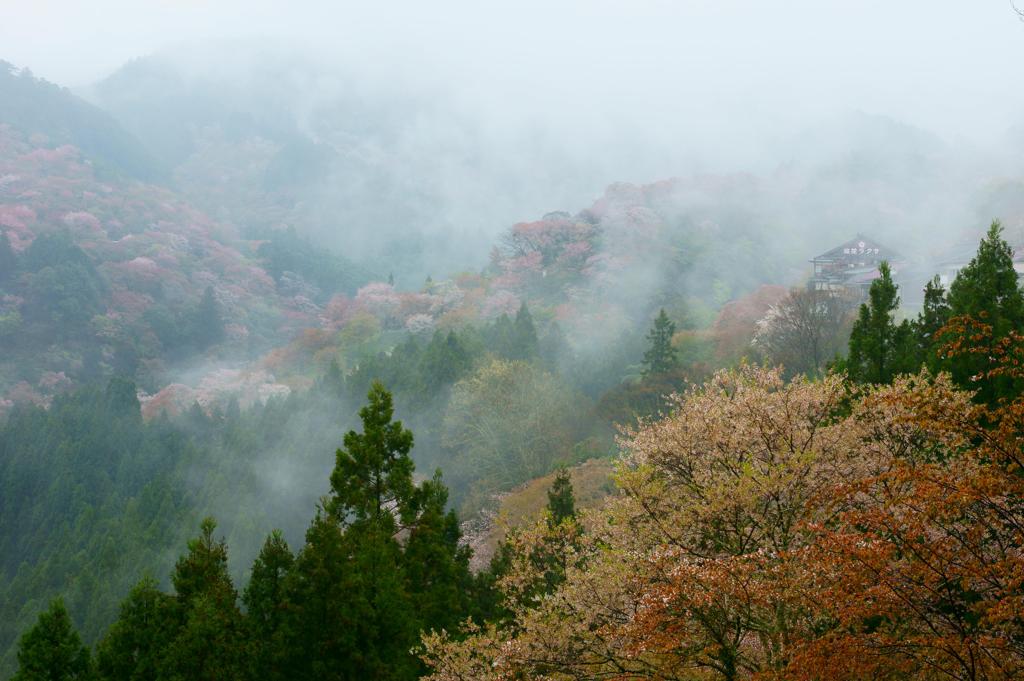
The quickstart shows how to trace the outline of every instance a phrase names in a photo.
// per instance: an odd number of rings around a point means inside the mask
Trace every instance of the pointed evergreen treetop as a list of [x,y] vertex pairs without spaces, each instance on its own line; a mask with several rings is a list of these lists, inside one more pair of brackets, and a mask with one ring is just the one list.
[[560,524],[564,520],[575,517],[575,502],[573,489],[569,471],[563,468],[557,472],[552,485],[547,494],[548,498],[547,509],[549,513],[549,524],[553,526]]
[[889,383],[896,374],[915,370],[912,343],[912,331],[908,321],[896,324],[895,314],[900,302],[898,287],[893,280],[890,265],[884,261],[878,266],[879,277],[872,282],[869,291],[869,301],[861,305],[858,317],[853,326],[849,343],[849,353],[844,365],[851,379],[859,382],[876,384]]
[[412,476],[414,466],[409,454],[413,445],[413,433],[403,427],[401,421],[392,421],[394,408],[391,395],[379,381],[374,381],[368,394],[369,403],[360,410],[364,432],[349,431],[344,438],[344,447],[336,451],[336,464],[331,476],[332,497],[328,509],[340,520],[368,521],[389,524],[394,522],[390,511],[395,505],[402,514],[409,513],[409,503],[414,491]]
[[74,681],[92,678],[92,667],[89,650],[83,644],[71,621],[62,599],[58,598],[51,603],[47,611],[41,614],[36,624],[21,637],[17,654],[18,669],[11,681]]
[[993,358],[999,354],[998,345],[1011,332],[1024,330],[1024,298],[1013,262],[1013,248],[1002,238],[1002,226],[995,220],[980,243],[976,256],[958,274],[950,287],[948,298],[950,316],[966,317],[989,327],[982,340],[976,339],[974,330],[963,331],[947,330],[938,341],[939,347],[966,349],[973,347],[974,351],[958,351],[952,356],[946,357],[943,366],[960,386],[976,391],[974,400],[993,405],[1003,399],[1012,398],[1024,392],[1024,384],[1010,376],[985,376],[993,367]]
[[1001,335],[1011,328],[1020,328],[1024,323],[1024,300],[1013,261],[1013,249],[1002,235],[1003,229],[999,221],[993,221],[985,237],[981,240],[977,253],[967,266],[960,271],[950,287],[948,299],[952,315],[968,315],[992,325],[996,334]]
[[922,340],[932,341],[937,331],[949,321],[950,313],[950,307],[946,297],[946,291],[940,282],[939,277],[935,276],[932,280],[927,283],[924,290],[924,298],[921,312],[916,322],[917,333]]
[[0,230],[0,281],[13,277],[17,263],[17,257],[10,243],[6,230]]
[[509,359],[529,360],[535,357],[538,351],[538,339],[533,319],[524,301],[518,311],[512,326],[511,341],[509,351]]
[[294,558],[280,530],[274,530],[266,540],[260,553],[253,565],[250,581],[243,593],[243,600],[247,609],[247,616],[253,628],[261,635],[265,636],[271,634],[279,628],[283,613],[280,606],[284,598],[285,580],[294,565]]
[[643,377],[667,373],[677,368],[678,362],[675,349],[672,345],[672,338],[675,332],[676,326],[668,317],[663,307],[646,337],[651,346],[643,355]]
[[195,314],[194,323],[196,340],[202,350],[220,342],[224,339],[224,323],[221,313],[220,305],[217,300],[212,286],[207,286]]
[[213,539],[216,523],[213,518],[207,517],[202,521],[200,536],[188,541],[188,552],[177,561],[172,578],[172,582],[180,602],[187,603],[200,596],[207,597],[222,607],[233,607],[236,600],[236,593],[229,574],[227,564],[228,558],[226,542]]

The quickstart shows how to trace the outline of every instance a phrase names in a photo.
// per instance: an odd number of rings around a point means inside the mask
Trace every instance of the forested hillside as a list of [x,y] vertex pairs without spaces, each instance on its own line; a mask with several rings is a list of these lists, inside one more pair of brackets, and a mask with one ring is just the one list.
[[164,173],[163,166],[110,114],[80,99],[59,86],[35,78],[29,70],[16,68],[8,62],[0,61],[0,121],[33,135],[53,146],[72,145],[82,150],[97,166],[96,171],[105,177],[120,174],[144,180],[159,179]]
[[[693,30],[735,12],[731,4],[682,3],[664,26],[653,25],[664,2],[631,7],[606,27],[595,18],[615,6],[517,8],[506,24],[530,17],[512,45],[500,46],[503,27],[468,2],[456,13],[408,8],[373,24],[374,5],[350,6],[316,29],[330,35],[321,49],[267,36],[151,45],[153,33],[185,36],[181,16],[226,17],[232,30],[272,10],[269,2],[226,13],[221,3],[132,3],[110,13],[112,0],[72,13],[84,27],[103,14],[113,55],[101,69],[82,51],[81,85],[70,90],[0,60],[0,678],[15,681],[413,681],[636,681],[997,681],[1024,677],[1024,489],[1020,481],[1024,410],[1024,182],[1020,130],[966,134],[953,120],[998,121],[1018,93],[1004,83],[985,91],[936,55],[960,44],[937,33],[931,46],[893,28],[893,40],[922,60],[883,89],[870,54],[827,70],[823,7],[808,10],[790,47],[743,15],[745,37],[722,53],[719,35]],[[0,14],[0,39],[17,44],[19,18],[39,11],[30,3]],[[764,92],[760,67],[790,48],[785,77]],[[960,78],[955,104],[924,91],[947,90]],[[864,29],[867,5],[843,18]],[[903,93],[904,108],[872,104]],[[566,78],[566,59],[590,75]],[[787,76],[814,61],[802,81]],[[61,51],[83,39],[68,32]]]
[[[332,293],[354,291],[367,275],[343,259],[316,248],[293,232],[276,232],[259,241],[241,239],[235,226],[214,221],[170,189],[137,180],[124,172],[101,171],[104,150],[94,148],[83,135],[99,135],[115,123],[97,113],[67,126],[40,127],[46,118],[15,115],[23,108],[38,106],[74,117],[78,108],[92,111],[87,104],[45,82],[4,72],[4,82],[18,85],[2,99],[12,111],[0,110],[0,331],[6,351],[0,361],[0,410],[19,400],[44,403],[66,386],[124,374],[151,392],[167,384],[181,366],[211,358],[239,363],[291,338],[300,329],[315,323],[318,308]],[[39,103],[35,99],[51,94],[58,100]]]
[[[569,473],[555,474],[542,516],[506,533],[486,568],[475,574],[441,475],[419,477],[410,455],[416,436],[395,419],[391,394],[377,381],[370,386],[357,428],[344,435],[303,543],[271,531],[240,590],[214,519],[207,518],[171,569],[169,587],[146,577],[123,599],[119,613],[91,653],[79,637],[65,600],[55,599],[18,643],[18,679],[57,667],[70,677],[127,678],[368,678],[499,679],[514,676],[684,678],[694,669],[711,678],[733,679],[768,673],[790,678],[932,677],[936,668],[957,679],[979,670],[985,678],[1013,677],[1024,661],[1016,609],[1022,526],[1015,503],[1024,384],[1024,297],[1000,226],[994,224],[948,292],[930,284],[927,305],[916,319],[897,321],[898,291],[885,264],[853,324],[843,373],[786,381],[780,370],[751,366],[719,371],[708,381],[670,398],[670,411],[626,430],[616,470],[617,493],[595,509],[578,511]],[[104,423],[119,424],[106,439],[144,447],[149,437],[173,437],[172,423],[144,425],[129,385],[115,380],[105,392],[56,403],[49,415],[81,415],[86,400]],[[139,475],[121,463],[118,470],[82,478],[98,490],[106,479],[139,496],[131,535],[144,536],[160,522],[191,522],[174,484],[137,493]],[[676,362],[667,316],[660,314],[649,335],[648,376]],[[123,529],[114,524],[77,570],[108,569]],[[196,409],[190,426],[207,445],[236,426],[237,411],[212,421]],[[75,528],[92,529],[88,491],[61,481],[52,490],[84,500]],[[196,449],[177,439],[180,463],[194,467]],[[75,538],[59,531],[57,540],[74,551]],[[48,419],[38,408],[18,419]],[[86,425],[75,440],[90,440]],[[33,484],[21,476],[17,490]]]

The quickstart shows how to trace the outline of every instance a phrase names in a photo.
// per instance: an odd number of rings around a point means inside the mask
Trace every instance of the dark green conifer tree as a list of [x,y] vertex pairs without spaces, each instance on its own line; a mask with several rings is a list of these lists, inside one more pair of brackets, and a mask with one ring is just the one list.
[[281,630],[290,678],[310,681],[314,679],[337,680],[353,679],[358,645],[356,619],[364,614],[353,607],[354,581],[350,551],[341,526],[335,517],[320,509],[306,533],[305,544],[299,553],[285,583],[287,607]]
[[852,380],[862,383],[882,384],[890,382],[897,374],[916,370],[912,331],[909,321],[905,320],[897,325],[895,321],[895,313],[899,306],[898,288],[892,279],[890,265],[883,261],[879,267],[879,278],[873,281],[869,290],[869,301],[861,305],[858,317],[853,326],[849,343],[849,354],[845,361],[840,363]]
[[112,369],[114,374],[120,376],[130,379],[134,378],[140,362],[136,349],[129,342],[124,342],[116,345],[112,361]]
[[432,480],[424,481],[418,490],[418,514],[404,551],[404,564],[408,580],[410,597],[422,625],[428,629],[454,631],[469,611],[472,580],[469,570],[469,548],[459,546],[461,534],[457,517],[453,511],[446,511],[448,491],[441,481],[440,472],[436,472]]
[[299,659],[296,664],[308,671],[302,678],[345,679],[412,679],[418,674],[419,662],[410,652],[416,644],[420,622],[407,591],[401,547],[396,539],[400,521],[407,522],[415,518],[415,488],[412,481],[413,463],[409,456],[414,436],[398,421],[393,421],[392,395],[376,380],[368,393],[368,403],[360,412],[363,432],[349,431],[344,438],[344,446],[336,452],[336,465],[331,477],[331,494],[324,513],[319,515],[307,535],[307,543],[297,560],[290,599],[297,611],[291,630],[294,650],[307,650],[307,637],[316,644],[306,660]]
[[1017,274],[1013,264],[1013,249],[1003,237],[1003,229],[999,221],[993,221],[985,237],[981,241],[977,253],[967,266],[962,269],[951,285],[948,298],[952,315],[969,315],[992,325],[996,334],[1000,335],[1011,329],[1020,329],[1024,323],[1024,302]]
[[10,243],[6,230],[0,231],[0,283],[12,279],[16,271],[17,263],[17,257]]
[[396,521],[390,509],[397,507],[402,514],[409,512],[409,503],[414,491],[412,476],[414,465],[409,455],[413,445],[413,434],[402,426],[402,421],[392,421],[394,411],[392,396],[379,381],[374,381],[368,394],[369,403],[359,411],[363,426],[362,434],[351,429],[344,437],[344,447],[336,451],[336,463],[330,479],[332,493],[328,508],[343,524],[370,520],[386,530],[394,529]]
[[[990,368],[989,358],[995,356],[995,346],[1012,331],[1024,331],[1024,298],[1013,263],[1013,249],[1002,236],[1003,229],[998,221],[993,221],[975,256],[960,272],[951,285],[948,297],[951,316],[965,316],[991,327],[991,333],[987,341],[993,351],[974,353],[960,353],[945,364],[955,380],[963,387],[978,391],[977,400],[991,404],[1002,398],[1017,395],[1021,387],[1005,376],[981,381],[975,379]],[[950,343],[961,340],[965,346],[973,346],[977,342],[970,338],[959,339],[944,333],[939,342]]]
[[244,640],[241,615],[237,605],[237,595],[227,568],[227,547],[223,540],[216,541],[213,534],[217,524],[211,517],[202,520],[200,536],[189,541],[187,553],[178,560],[172,577],[179,616],[179,626],[163,660],[163,673],[184,678],[209,680],[242,678],[243,674],[244,656]]
[[105,406],[114,414],[141,418],[141,407],[138,397],[137,388],[133,382],[121,377],[113,377],[108,382],[104,394]]
[[913,325],[913,333],[915,338],[917,358],[934,372],[938,367],[938,358],[937,335],[940,329],[950,320],[950,308],[946,298],[946,292],[937,275],[925,285],[922,309]]
[[524,301],[520,307],[512,324],[511,335],[507,357],[514,360],[532,360],[538,355],[538,338],[532,317]]
[[511,355],[514,341],[514,336],[513,323],[507,314],[502,313],[485,331],[485,338],[488,350],[501,357],[506,358]]
[[475,582],[477,612],[481,619],[499,623],[508,621],[512,616],[511,604],[498,586],[501,578],[508,573],[517,559],[528,558],[541,572],[543,578],[523,593],[528,600],[552,592],[564,581],[566,565],[565,542],[574,542],[581,528],[575,522],[576,514],[574,493],[569,472],[563,468],[557,472],[551,487],[547,492],[548,501],[545,508],[547,531],[544,542],[528,556],[518,555],[513,542],[508,537],[498,545],[487,569],[478,575]]
[[434,395],[441,389],[451,385],[467,374],[472,367],[472,357],[457,334],[451,330],[446,334],[438,329],[420,357],[419,372],[423,384],[422,388],[427,395]]
[[92,664],[89,651],[82,643],[62,600],[58,598],[51,603],[47,611],[41,614],[36,624],[21,637],[17,654],[18,669],[11,681],[76,681],[92,679]]
[[538,353],[545,367],[550,370],[557,370],[561,361],[567,358],[569,346],[565,333],[557,322],[552,322],[538,343]]
[[97,669],[99,678],[105,681],[122,681],[138,679],[156,679],[163,664],[162,660],[176,634],[178,625],[178,615],[174,597],[161,592],[153,579],[146,578],[134,587],[121,605],[118,619],[108,630],[97,646]]
[[664,309],[661,309],[647,336],[650,346],[643,356],[643,377],[648,377],[668,373],[677,367],[678,363],[676,351],[672,344],[672,338],[677,327],[668,317]]
[[332,359],[328,370],[324,376],[322,382],[322,386],[327,392],[336,397],[340,397],[345,394],[346,384],[344,373],[336,359]]
[[286,597],[286,583],[294,564],[294,558],[281,532],[276,529],[266,540],[253,566],[250,580],[243,594],[243,602],[246,607],[246,628],[252,651],[250,662],[254,678],[273,680],[289,678],[289,669],[287,664],[286,633],[284,628],[287,605]]
[[204,350],[222,341],[224,337],[224,323],[221,313],[220,306],[214,294],[212,286],[207,286],[195,314],[193,324],[194,329],[193,336],[199,349]]
[[567,519],[575,519],[575,500],[570,475],[567,469],[561,468],[556,474],[552,486],[547,493],[548,500],[547,507],[550,526],[555,526]]

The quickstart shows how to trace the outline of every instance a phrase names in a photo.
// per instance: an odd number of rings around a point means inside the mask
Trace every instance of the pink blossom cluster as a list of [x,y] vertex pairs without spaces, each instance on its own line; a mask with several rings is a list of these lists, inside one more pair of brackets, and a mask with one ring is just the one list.
[[480,310],[480,315],[483,319],[490,320],[498,317],[503,314],[514,315],[522,304],[520,298],[510,291],[506,290],[498,290],[490,295],[484,300]]
[[209,414],[215,409],[225,409],[232,399],[237,400],[241,408],[246,409],[257,403],[263,403],[272,398],[286,397],[292,391],[288,386],[275,382],[273,375],[263,370],[217,369],[204,375],[195,387],[174,382],[151,396],[140,392],[139,397],[144,417],[151,418],[165,412],[172,416],[183,412],[197,404]]

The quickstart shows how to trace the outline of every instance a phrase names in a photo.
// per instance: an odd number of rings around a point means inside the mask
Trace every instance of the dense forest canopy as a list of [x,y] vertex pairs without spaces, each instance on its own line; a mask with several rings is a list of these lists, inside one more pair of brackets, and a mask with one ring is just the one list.
[[[928,7],[934,44],[918,44],[903,9],[855,8],[837,23],[831,9],[745,8],[741,23],[722,29],[734,6],[593,6],[567,17],[562,7],[523,8],[477,32],[477,8],[435,9],[414,35],[406,24],[425,10],[411,7],[383,33],[367,24],[372,6],[333,22],[329,49],[261,38],[151,45],[100,69],[88,57],[129,48],[116,40],[77,55],[88,82],[70,89],[0,60],[0,679],[37,680],[389,679],[479,680],[1008,679],[1024,675],[1021,442],[1024,420],[1024,188],[1014,90],[970,70],[996,54],[1024,55],[1024,40],[991,23],[966,51],[979,25],[973,10]],[[123,42],[132,16],[164,16],[160,34],[188,36],[175,17],[195,16],[191,4],[101,11],[114,0],[96,0],[94,12]],[[31,53],[18,30],[37,8],[0,9],[0,41],[16,56]],[[840,23],[875,38],[892,30],[904,53],[881,40],[852,67]],[[58,54],[82,38],[53,42],[73,13],[35,33]],[[907,48],[949,80],[930,90]],[[893,68],[875,68],[867,95],[855,77],[889,51]],[[257,3],[231,19],[240,29],[272,9]],[[759,16],[772,46],[745,32]],[[204,4],[209,19],[235,0]],[[97,17],[74,14],[85,32]]]

